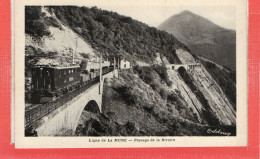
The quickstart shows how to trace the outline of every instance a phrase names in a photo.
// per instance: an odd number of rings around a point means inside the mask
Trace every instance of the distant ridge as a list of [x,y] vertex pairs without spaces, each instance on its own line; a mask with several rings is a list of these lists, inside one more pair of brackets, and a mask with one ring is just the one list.
[[163,30],[175,36],[179,40],[188,46],[193,54],[202,56],[215,62],[221,65],[226,66],[234,70],[236,69],[236,60],[235,62],[236,56],[236,33],[234,30],[226,29],[222,27],[215,24],[209,20],[203,17],[193,13],[187,10],[185,10],[178,14],[171,16],[160,25],[159,24],[158,29]]

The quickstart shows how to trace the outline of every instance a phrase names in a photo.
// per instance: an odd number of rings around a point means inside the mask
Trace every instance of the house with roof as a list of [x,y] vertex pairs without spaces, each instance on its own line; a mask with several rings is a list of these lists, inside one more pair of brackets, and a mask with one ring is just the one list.
[[131,67],[131,62],[124,58],[122,59],[120,59],[119,62],[119,69],[130,69]]

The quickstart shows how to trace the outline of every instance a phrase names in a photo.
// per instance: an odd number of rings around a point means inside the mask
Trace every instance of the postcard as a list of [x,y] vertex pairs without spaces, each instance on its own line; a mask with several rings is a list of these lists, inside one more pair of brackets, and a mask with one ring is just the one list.
[[15,49],[14,58],[15,84],[14,96],[15,148],[91,148],[120,147],[197,147],[220,146],[247,146],[247,140],[247,1],[243,0],[199,0],[195,1],[189,0],[150,1],[146,0],[137,1],[73,0],[64,1],[58,0],[20,0],[15,2],[14,19]]

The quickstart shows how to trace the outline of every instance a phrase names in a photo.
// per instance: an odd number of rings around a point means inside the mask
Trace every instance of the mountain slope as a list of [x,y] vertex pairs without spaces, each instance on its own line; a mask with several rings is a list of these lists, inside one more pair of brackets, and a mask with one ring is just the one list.
[[158,28],[167,32],[175,36],[179,40],[187,45],[191,50],[193,54],[202,56],[213,61],[217,63],[228,67],[234,70],[236,69],[236,38],[236,32],[233,30],[229,30],[221,27],[204,18],[189,11],[184,11],[172,16],[162,23]]
[[54,16],[49,14],[49,12],[43,7],[36,6],[34,7],[28,7],[28,5],[25,9],[26,15],[25,23],[26,27],[25,33],[25,59],[26,69],[30,69],[31,65],[36,64],[44,65],[52,64],[63,65],[67,65],[71,63],[71,57],[74,52],[74,62],[78,64],[86,57],[90,59],[96,57],[96,52],[89,43],[88,43],[77,34],[68,27],[63,24]]
[[[43,59],[62,61],[69,61],[72,52],[76,53],[77,60],[83,59],[82,53],[96,57],[101,51],[105,57],[120,55],[129,59],[133,65],[133,69],[125,70],[121,70],[119,78],[105,79],[102,107],[102,114],[89,114],[83,111],[79,129],[84,132],[79,131],[78,135],[106,135],[110,136],[131,135],[139,135],[143,136],[148,135],[195,135],[199,136],[204,135],[215,135],[206,133],[209,127],[213,128],[230,129],[234,130],[236,124],[235,103],[235,80],[232,72],[207,60],[192,56],[185,45],[178,41],[174,36],[167,33],[148,26],[129,17],[122,16],[115,13],[93,8],[67,6],[65,7],[27,7],[26,30],[26,59],[39,61]],[[179,70],[169,69],[164,65],[171,64],[196,64],[200,67],[188,70],[178,69]],[[33,63],[27,62],[27,69]],[[30,16],[32,12],[38,16]],[[77,49],[75,42],[78,39]],[[219,73],[223,73],[223,76],[218,76]]]
[[[85,7],[65,6],[51,6],[47,7],[44,7],[52,16],[57,18],[63,24],[69,27],[76,33],[86,40],[95,50],[99,52],[102,50],[104,57],[108,57],[112,55],[119,55],[125,57],[131,61],[134,62],[139,60],[148,63],[152,63],[156,57],[156,53],[162,54],[172,63],[178,63],[178,59],[175,55],[175,50],[179,48],[186,50],[186,46],[181,43],[173,36],[163,31],[158,30],[145,24],[135,20],[129,17],[121,16],[116,13],[98,9],[95,7],[89,8]],[[35,35],[30,32],[27,32],[33,36]]]

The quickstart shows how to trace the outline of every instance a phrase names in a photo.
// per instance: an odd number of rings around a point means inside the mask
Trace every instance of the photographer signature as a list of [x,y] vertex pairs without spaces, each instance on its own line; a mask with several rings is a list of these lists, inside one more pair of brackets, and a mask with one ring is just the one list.
[[225,132],[220,129],[216,129],[212,130],[210,127],[207,131],[208,134],[218,134],[228,136],[232,135],[231,134],[230,132]]

